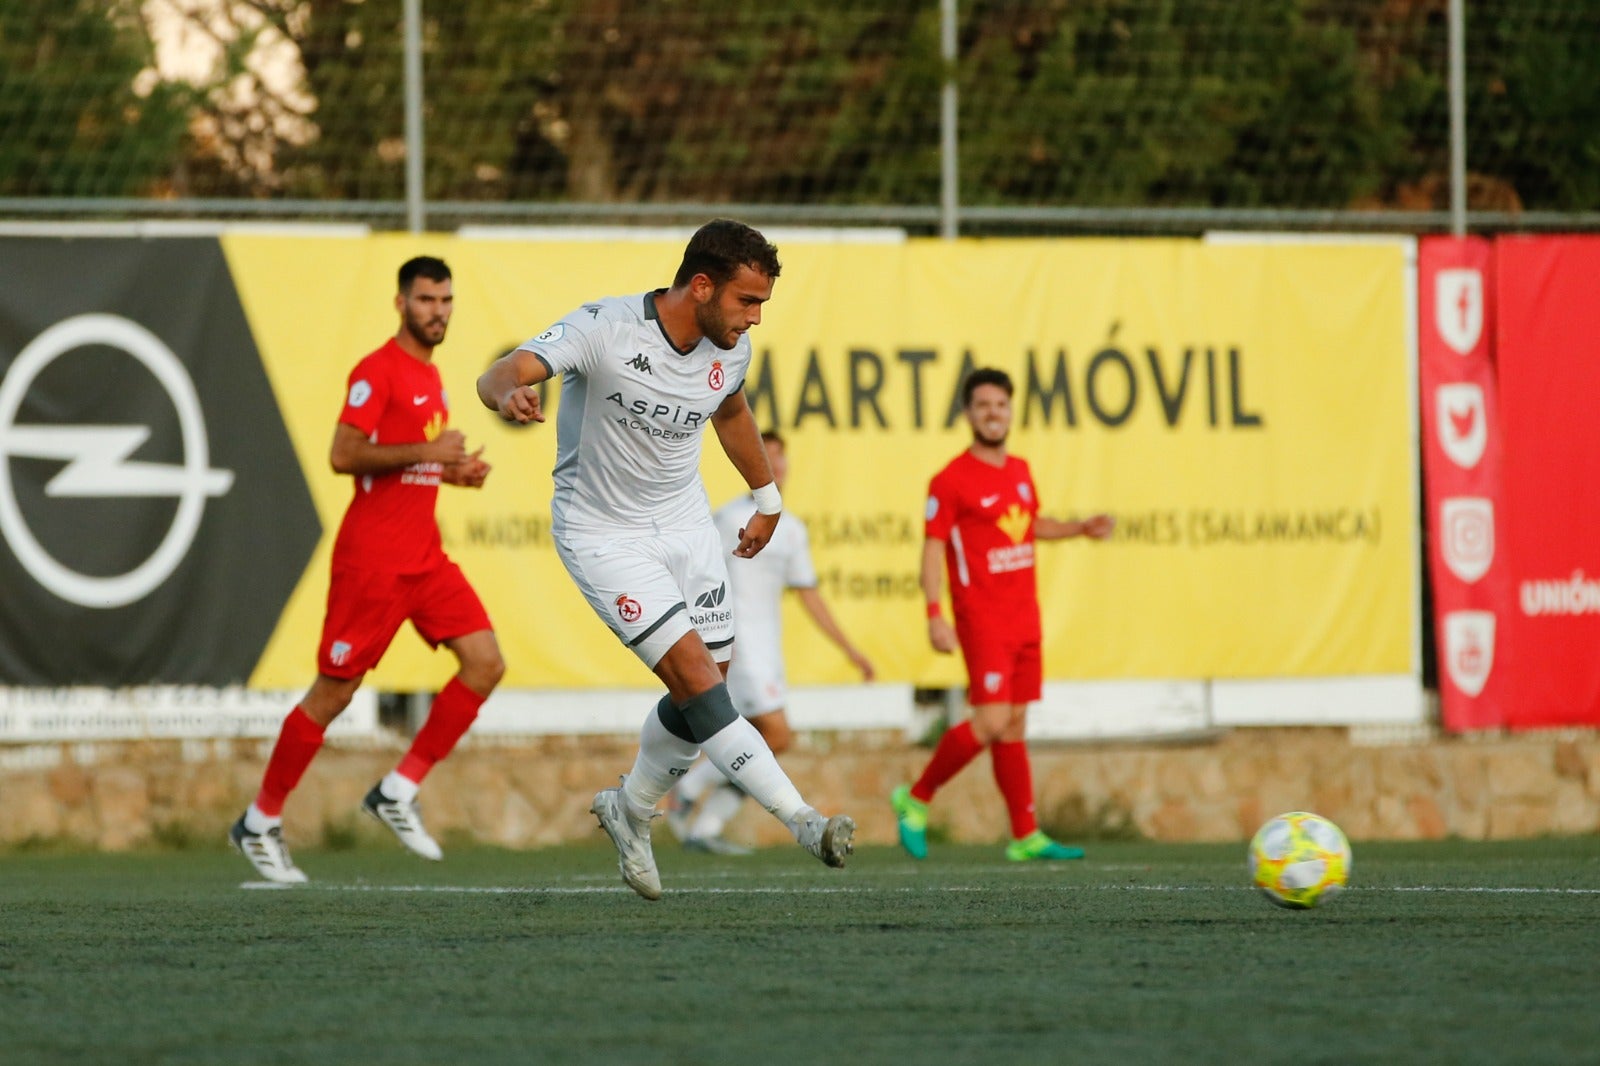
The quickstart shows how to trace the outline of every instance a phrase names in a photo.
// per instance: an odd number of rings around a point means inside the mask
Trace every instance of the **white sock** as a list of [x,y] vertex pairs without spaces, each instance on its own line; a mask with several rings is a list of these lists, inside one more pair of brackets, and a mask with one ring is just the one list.
[[728,780],[709,759],[695,763],[678,781],[676,787],[678,796],[687,804],[693,805],[712,788]]
[[640,746],[634,765],[623,785],[622,792],[635,814],[647,818],[660,800],[698,756],[699,750],[697,746],[674,735],[662,724],[656,711],[652,708],[641,729]]
[[698,813],[689,833],[691,838],[707,839],[721,836],[727,825],[737,813],[745,798],[744,793],[736,786],[725,782],[719,787],[713,789],[705,796],[698,809]]
[[402,803],[410,803],[415,801],[420,789],[420,784],[401,775],[398,770],[388,772],[380,783],[380,791],[391,800]]
[[779,764],[760,732],[747,720],[739,718],[702,743],[702,748],[710,761],[730,780],[781,821],[788,823],[806,804]]
[[244,826],[247,831],[254,834],[262,834],[272,828],[282,826],[282,817],[270,817],[266,815],[252,802],[247,809],[244,815]]

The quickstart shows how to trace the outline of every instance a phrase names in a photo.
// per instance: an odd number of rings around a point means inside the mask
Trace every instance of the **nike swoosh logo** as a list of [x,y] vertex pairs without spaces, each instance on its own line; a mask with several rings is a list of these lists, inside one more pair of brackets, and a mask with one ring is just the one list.
[[425,394],[423,395],[418,395],[413,397],[413,401],[414,405],[420,405],[424,403],[428,400],[429,396]]
[[1001,498],[999,494],[981,498],[980,501],[980,506],[985,508],[994,504]]

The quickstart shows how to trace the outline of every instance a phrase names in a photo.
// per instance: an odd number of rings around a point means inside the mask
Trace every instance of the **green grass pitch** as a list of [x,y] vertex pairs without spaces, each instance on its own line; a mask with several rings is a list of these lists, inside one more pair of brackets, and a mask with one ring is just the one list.
[[941,847],[920,865],[886,848],[865,848],[845,871],[828,871],[798,849],[772,849],[744,859],[685,854],[664,838],[657,849],[667,896],[649,904],[622,887],[608,845],[520,852],[457,845],[435,866],[365,839],[354,849],[297,853],[314,884],[289,890],[243,888],[254,872],[222,848],[117,856],[16,851],[0,856],[0,1063],[741,1063],[1094,1063],[1571,1062],[1600,1060],[1600,837],[1509,843],[1356,844],[1352,889],[1310,913],[1276,909],[1247,887],[1243,847],[1100,843],[1085,861],[1036,867],[1005,864],[999,848]]

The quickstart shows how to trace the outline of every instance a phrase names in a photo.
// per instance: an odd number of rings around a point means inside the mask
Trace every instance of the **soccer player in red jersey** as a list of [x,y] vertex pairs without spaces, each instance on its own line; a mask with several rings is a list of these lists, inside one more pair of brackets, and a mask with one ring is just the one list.
[[287,884],[307,881],[282,841],[281,814],[286,799],[323,743],[324,729],[348,706],[365,673],[376,666],[403,622],[409,619],[430,646],[444,645],[458,658],[459,670],[435,697],[427,719],[399,764],[367,793],[361,808],[393,831],[405,848],[427,859],[440,860],[442,850],[424,828],[414,800],[428,771],[453,749],[503,675],[505,666],[485,608],[457,565],[444,554],[434,508],[440,484],[481,488],[491,468],[478,451],[468,453],[463,433],[448,428],[448,403],[432,353],[444,338],[453,309],[452,275],[443,260],[417,256],[400,267],[395,307],[401,319],[397,335],[354,367],[329,456],[334,471],[354,477],[354,492],[334,544],[326,615],[318,655],[318,674],[304,698],[287,716],[266,768],[260,793],[230,830],[230,840],[268,880]]
[[[1082,858],[1083,850],[1056,843],[1039,829],[1035,814],[1031,767],[1024,739],[1027,705],[1041,696],[1041,630],[1035,566],[1035,542],[1083,536],[1103,540],[1111,534],[1115,519],[1104,513],[1081,520],[1061,520],[1041,515],[1029,464],[1007,452],[1013,383],[1002,370],[983,368],[971,372],[962,384],[963,409],[973,432],[973,444],[932,478],[927,503],[921,583],[926,598],[929,643],[940,653],[962,650],[968,674],[971,718],[947,730],[917,782],[897,787],[892,796],[902,846],[915,859],[927,857],[926,812],[938,789],[988,747],[995,779],[1008,808],[1012,839],[1005,852],[1012,861]],[[941,600],[945,567],[949,567],[954,626],[943,615]]]

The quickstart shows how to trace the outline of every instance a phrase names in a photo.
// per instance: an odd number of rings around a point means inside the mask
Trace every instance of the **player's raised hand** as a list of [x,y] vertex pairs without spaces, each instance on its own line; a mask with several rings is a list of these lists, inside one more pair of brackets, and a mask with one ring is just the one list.
[[736,557],[752,558],[761,551],[771,539],[781,513],[765,514],[756,512],[745,527],[739,530],[739,542],[733,553]]
[[498,412],[504,420],[521,424],[545,421],[540,398],[538,391],[532,386],[522,385],[509,390],[500,397],[497,407]]

